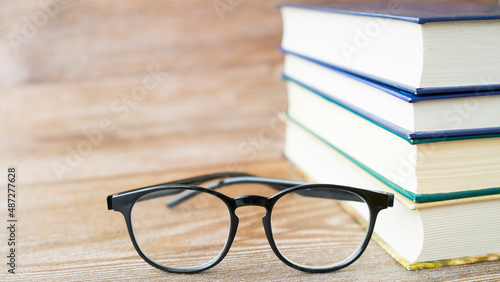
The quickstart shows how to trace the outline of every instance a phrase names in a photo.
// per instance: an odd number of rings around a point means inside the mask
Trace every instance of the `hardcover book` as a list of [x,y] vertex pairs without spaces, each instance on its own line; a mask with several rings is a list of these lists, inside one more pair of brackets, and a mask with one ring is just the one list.
[[[395,194],[394,207],[379,214],[375,228],[374,239],[394,258],[406,268],[411,270],[469,263],[500,259],[500,225],[496,224],[500,219],[500,194],[493,195],[424,203],[414,203],[360,168],[330,145],[289,120],[287,127],[285,154],[290,161],[294,164],[309,178],[314,181],[324,183],[332,183],[372,190],[380,190],[389,191]],[[362,222],[366,220],[366,215],[352,207],[345,207]]]
[[442,94],[419,96],[349,73],[339,69],[324,65],[306,57],[285,53],[284,79],[293,81],[324,97],[329,100],[341,105],[390,128],[412,141],[418,139],[447,137],[469,135],[500,133],[500,91],[477,92],[467,92],[451,94]]
[[289,100],[288,117],[297,124],[326,142],[350,159],[363,169],[413,201],[417,202],[442,200],[500,193],[500,179],[498,175],[500,168],[500,137],[470,136],[463,136],[457,139],[438,142],[438,137],[414,145],[404,137],[379,124],[337,104],[291,81],[287,81]]
[[462,3],[413,3],[388,2],[384,3],[333,3],[328,5],[310,6],[285,4],[280,6],[284,25],[282,48],[289,52],[306,56],[327,65],[344,69],[348,71],[414,94],[421,95],[436,93],[486,91],[500,88],[500,48],[500,6]]

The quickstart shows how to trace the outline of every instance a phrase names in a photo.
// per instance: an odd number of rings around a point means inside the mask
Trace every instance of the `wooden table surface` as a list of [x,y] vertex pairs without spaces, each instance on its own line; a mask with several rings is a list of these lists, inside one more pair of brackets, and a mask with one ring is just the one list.
[[[263,209],[249,206],[238,211],[240,226],[230,252],[218,266],[199,274],[183,275],[164,273],[146,264],[133,249],[121,214],[106,210],[106,196],[123,190],[205,173],[234,170],[250,172],[262,176],[296,179],[301,178],[283,156],[284,127],[275,114],[286,108],[286,91],[280,76],[283,58],[277,49],[281,38],[281,20],[274,1],[220,1],[233,6],[220,16],[214,6],[215,1],[76,1],[50,6],[51,11],[34,1],[3,1],[0,5],[0,44],[0,150],[0,185],[7,188],[7,168],[14,165],[17,169],[16,206],[16,275],[7,274],[7,190],[0,195],[0,216],[2,223],[0,242],[0,280],[18,281],[83,280],[307,280],[401,280],[406,281],[429,280],[484,281],[500,280],[500,261],[409,272],[373,242],[357,262],[341,271],[328,274],[306,274],[284,265],[274,254],[268,245],[261,223]],[[269,195],[274,191],[249,188],[239,191],[228,191],[231,196],[253,193]]]

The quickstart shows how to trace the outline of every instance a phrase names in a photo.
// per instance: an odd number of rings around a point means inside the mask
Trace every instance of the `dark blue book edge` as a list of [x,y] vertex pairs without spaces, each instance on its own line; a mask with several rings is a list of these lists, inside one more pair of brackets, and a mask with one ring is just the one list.
[[409,131],[381,118],[338,99],[305,84],[285,74],[282,75],[284,80],[292,82],[304,88],[328,101],[333,103],[368,121],[373,124],[380,127],[401,138],[413,145],[416,144],[430,143],[450,141],[470,139],[500,137],[500,127],[488,128],[484,128],[464,130],[435,131],[431,132],[415,132]]
[[452,87],[440,87],[418,88],[412,88],[408,86],[385,80],[379,78],[368,74],[350,71],[337,66],[290,51],[280,47],[280,51],[284,54],[289,54],[306,60],[322,66],[328,69],[383,91],[406,102],[412,103],[420,101],[459,98],[475,96],[479,96],[500,95],[500,84],[496,85],[483,85]]
[[384,2],[364,2],[360,3],[350,2],[335,2],[327,4],[319,4],[314,6],[297,4],[279,4],[278,8],[288,7],[334,13],[362,16],[385,18],[406,21],[421,24],[436,22],[468,21],[471,20],[495,20],[500,19],[500,6],[477,3],[459,3],[419,2],[409,3],[394,1],[388,1]]

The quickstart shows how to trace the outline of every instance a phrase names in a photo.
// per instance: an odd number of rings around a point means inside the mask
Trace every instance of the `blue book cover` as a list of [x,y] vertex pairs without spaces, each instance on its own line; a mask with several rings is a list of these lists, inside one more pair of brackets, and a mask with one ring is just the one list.
[[388,2],[366,2],[362,3],[348,2],[335,2],[327,4],[320,4],[312,6],[296,4],[280,4],[279,7],[288,6],[297,7],[305,9],[319,10],[327,12],[386,18],[401,20],[422,24],[432,22],[458,21],[473,20],[483,20],[500,19],[500,6],[475,3],[467,3],[463,2],[457,3],[410,3],[394,1]]

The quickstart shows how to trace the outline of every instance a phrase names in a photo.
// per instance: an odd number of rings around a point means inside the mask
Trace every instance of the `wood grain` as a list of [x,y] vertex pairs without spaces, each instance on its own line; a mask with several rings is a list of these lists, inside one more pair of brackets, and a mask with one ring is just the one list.
[[[19,275],[9,276],[9,280],[18,281],[35,280],[111,280],[132,278],[137,279],[198,280],[303,280],[380,280],[384,279],[413,281],[422,280],[442,280],[480,276],[498,277],[499,263],[495,262],[408,272],[372,241],[366,252],[356,263],[338,272],[327,274],[307,274],[291,269],[276,258],[268,245],[262,226],[261,217],[264,213],[263,208],[253,207],[242,208],[237,214],[240,218],[240,224],[236,239],[228,255],[218,266],[205,272],[194,275],[179,275],[164,273],[149,266],[136,253],[130,241],[123,218],[119,213],[106,210],[105,198],[109,194],[140,186],[225,169],[221,166],[189,170],[171,171],[167,173],[149,173],[103,178],[97,178],[59,183],[27,185],[20,190],[19,230]],[[286,160],[275,160],[246,165],[243,170],[260,175],[296,179],[300,179]],[[271,195],[274,191],[270,189],[250,187],[245,190],[224,190],[231,196],[246,194]]]
[[[18,275],[7,275],[5,263],[2,259],[0,280],[25,281],[96,280],[326,280],[460,280],[467,281],[500,279],[500,264],[495,262],[410,272],[404,269],[373,242],[357,263],[339,272],[328,274],[306,274],[290,268],[277,259],[269,247],[262,228],[262,208],[246,207],[238,211],[240,222],[239,230],[230,252],[217,267],[197,275],[173,275],[156,270],[144,262],[133,249],[121,215],[107,210],[105,200],[107,195],[128,189],[209,172],[233,170],[248,171],[262,176],[301,179],[282,155],[285,127],[276,119],[276,113],[286,108],[285,84],[280,80],[283,59],[277,48],[281,39],[281,19],[275,4],[279,1],[242,1],[220,19],[213,6],[213,1],[148,0],[144,1],[69,1],[31,36],[15,48],[7,35],[21,32],[24,24],[43,10],[38,1],[1,1],[0,6],[0,131],[0,171],[12,165],[18,168]],[[151,74],[151,68],[162,77],[155,87],[149,87],[141,99],[131,100],[132,95]],[[271,195],[273,191],[252,187],[245,191],[227,190],[228,195],[254,194]],[[7,253],[6,228],[1,227],[1,257]],[[0,217],[6,218],[6,193],[0,193]],[[325,1],[294,1],[305,3]]]

